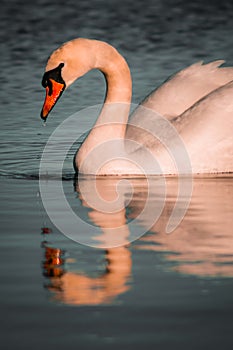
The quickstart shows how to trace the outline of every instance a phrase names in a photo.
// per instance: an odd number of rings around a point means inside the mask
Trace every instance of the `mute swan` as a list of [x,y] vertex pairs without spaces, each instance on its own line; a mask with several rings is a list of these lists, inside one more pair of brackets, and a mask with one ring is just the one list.
[[[167,151],[162,151],[158,141],[151,137],[149,128],[156,126],[155,131],[161,126],[158,118],[150,119],[146,118],[143,114],[144,109],[140,113],[140,108],[135,111],[132,116],[133,124],[128,122],[132,91],[130,70],[124,58],[119,54],[117,50],[105,42],[81,38],[77,38],[64,44],[52,53],[48,60],[42,83],[46,90],[45,101],[41,113],[41,118],[45,120],[64,90],[77,79],[93,69],[99,69],[106,77],[107,91],[103,107],[93,128],[76,154],[74,163],[76,169],[83,173],[114,174],[128,174],[155,173],[176,174],[177,169],[168,158]],[[201,61],[182,70],[173,76],[151,94],[139,105],[146,110],[155,111],[157,115],[162,115],[178,132],[190,160],[192,173],[210,173],[233,172],[233,67],[218,68],[225,61],[216,61],[203,65]],[[149,171],[150,165],[143,170],[137,165],[138,149],[145,147],[154,157],[161,167]],[[134,150],[126,151],[124,141],[129,139],[138,145]],[[108,151],[108,157],[112,155],[107,161],[99,156]],[[145,163],[154,163],[142,153]],[[168,140],[168,148],[177,147]],[[122,143],[113,143],[111,148],[110,143],[115,140]],[[166,136],[169,140],[169,129]],[[115,104],[118,108],[112,108]]]

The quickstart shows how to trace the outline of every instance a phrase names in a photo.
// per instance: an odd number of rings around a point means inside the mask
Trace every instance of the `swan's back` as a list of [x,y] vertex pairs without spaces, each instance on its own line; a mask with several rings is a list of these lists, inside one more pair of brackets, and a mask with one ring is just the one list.
[[224,85],[233,80],[233,67],[218,67],[225,62],[222,60],[218,60],[204,65],[200,62],[194,64],[180,71],[171,77],[162,85],[150,94],[142,103],[143,106],[154,110],[163,116],[170,120],[182,114],[186,110],[196,103],[199,100],[214,90]]

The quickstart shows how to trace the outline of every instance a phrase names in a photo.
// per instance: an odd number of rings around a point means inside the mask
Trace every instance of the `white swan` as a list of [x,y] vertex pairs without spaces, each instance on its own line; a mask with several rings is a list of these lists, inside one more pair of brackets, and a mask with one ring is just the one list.
[[[233,67],[218,68],[225,61],[217,61],[203,65],[201,61],[179,72],[150,94],[141,105],[147,109],[138,109],[132,114],[132,124],[127,125],[131,100],[132,87],[130,71],[125,59],[111,46],[104,42],[82,38],[78,38],[64,44],[52,53],[48,61],[42,83],[46,90],[46,96],[42,111],[40,116],[45,120],[63,91],[77,79],[92,69],[99,69],[105,75],[107,86],[106,98],[100,114],[93,128],[77,153],[75,159],[75,168],[84,173],[113,174],[139,174],[144,172],[153,173],[177,173],[177,169],[169,158],[167,152],[155,138],[149,134],[152,127],[152,134],[156,133],[161,123],[161,119],[155,117],[159,114],[166,118],[167,124],[174,126],[183,142],[192,166],[192,173],[210,173],[233,172]],[[138,158],[144,159],[144,164],[152,161],[140,149],[144,148],[152,154],[160,165],[159,171],[150,165],[143,170],[136,164]],[[158,112],[153,120],[150,112],[147,117],[142,114],[148,109]],[[133,141],[135,148],[131,146],[131,154],[127,149],[125,141],[129,139]],[[104,163],[105,157],[99,157],[106,149],[108,150],[106,158],[112,155],[112,159]],[[169,148],[176,148],[176,142],[169,141]],[[173,137],[168,127],[167,138]],[[116,141],[112,147],[108,147],[112,141]],[[162,133],[166,137],[166,131]]]

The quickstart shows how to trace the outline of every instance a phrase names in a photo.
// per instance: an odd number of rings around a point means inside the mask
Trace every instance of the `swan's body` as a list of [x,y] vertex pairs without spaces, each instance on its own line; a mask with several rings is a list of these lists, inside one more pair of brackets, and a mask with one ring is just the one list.
[[[205,65],[197,63],[181,71],[168,80],[159,88],[150,94],[133,114],[128,124],[132,88],[130,72],[127,64],[123,57],[111,46],[103,42],[79,38],[64,44],[49,57],[43,82],[47,90],[46,100],[42,112],[42,118],[45,119],[63,90],[91,69],[100,69],[106,77],[107,87],[105,102],[96,123],[76,155],[75,162],[76,168],[83,173],[116,174],[164,173],[169,174],[177,173],[178,171],[168,156],[167,152],[156,139],[158,128],[161,122],[158,114],[171,121],[174,130],[177,130],[184,145],[191,163],[193,173],[208,173],[233,172],[233,68],[218,68],[224,61],[216,61]],[[152,165],[146,155],[149,151],[160,165],[160,170]],[[168,149],[177,147],[174,142],[168,139]],[[141,166],[137,166],[137,161],[140,157],[145,163]],[[103,150],[108,150],[106,157],[102,157]],[[156,112],[155,117],[151,116],[151,110]],[[149,107],[150,111],[146,117],[145,112]],[[166,138],[166,129],[161,136]],[[131,142],[127,145],[128,138]]]

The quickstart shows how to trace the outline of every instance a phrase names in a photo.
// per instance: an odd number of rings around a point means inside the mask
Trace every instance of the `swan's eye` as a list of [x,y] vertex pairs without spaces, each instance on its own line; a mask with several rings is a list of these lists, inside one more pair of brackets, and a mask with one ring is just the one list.
[[45,89],[47,87],[48,83],[47,79],[42,78],[44,79],[42,81],[42,85]]
[[43,79],[42,82],[42,86],[45,88],[49,87],[47,88],[49,88],[48,93],[49,96],[51,96],[53,91],[53,88],[52,83],[50,79]]
[[49,89],[48,94],[50,97],[52,95],[53,91],[53,86],[51,81],[50,78],[47,82],[47,85]]

